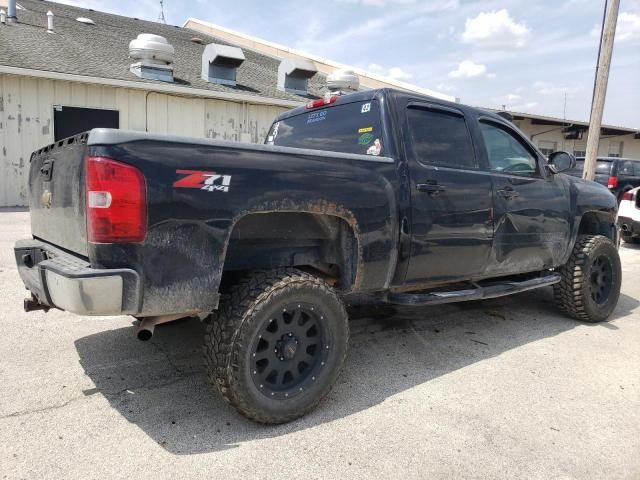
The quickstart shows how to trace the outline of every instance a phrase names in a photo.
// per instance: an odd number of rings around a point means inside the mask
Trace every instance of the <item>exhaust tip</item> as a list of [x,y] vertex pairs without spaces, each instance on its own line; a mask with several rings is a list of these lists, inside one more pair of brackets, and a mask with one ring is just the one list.
[[153,335],[153,331],[148,329],[141,329],[137,332],[137,336],[138,340],[143,341],[147,341],[151,339]]

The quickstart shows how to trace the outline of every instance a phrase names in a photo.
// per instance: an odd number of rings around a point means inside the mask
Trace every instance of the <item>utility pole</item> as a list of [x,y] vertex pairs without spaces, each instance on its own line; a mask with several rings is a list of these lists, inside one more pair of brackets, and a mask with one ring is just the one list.
[[601,36],[600,51],[598,59],[588,134],[586,154],[583,176],[584,179],[593,180],[595,176],[596,164],[598,153],[601,126],[611,60],[615,35],[619,6],[619,0],[610,0],[608,11],[605,12],[606,18]]

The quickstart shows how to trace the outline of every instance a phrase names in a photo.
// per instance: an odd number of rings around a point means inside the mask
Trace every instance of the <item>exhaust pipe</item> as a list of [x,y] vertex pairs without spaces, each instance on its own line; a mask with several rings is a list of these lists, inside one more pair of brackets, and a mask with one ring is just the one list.
[[147,341],[152,338],[156,325],[169,322],[190,316],[189,314],[182,313],[182,314],[144,317],[140,319],[136,334],[137,338],[141,341]]

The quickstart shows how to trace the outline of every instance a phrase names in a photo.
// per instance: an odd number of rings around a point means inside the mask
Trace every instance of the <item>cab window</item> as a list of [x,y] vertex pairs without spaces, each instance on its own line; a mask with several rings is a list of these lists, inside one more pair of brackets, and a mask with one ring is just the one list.
[[486,148],[489,165],[490,170],[497,172],[511,174],[529,176],[538,176],[538,165],[536,157],[527,149],[521,141],[506,128],[493,123],[481,122],[480,127]]
[[418,162],[423,164],[444,166],[452,168],[469,169],[476,168],[476,164],[472,142],[463,116],[443,111],[411,107],[407,110],[408,128],[413,153]]

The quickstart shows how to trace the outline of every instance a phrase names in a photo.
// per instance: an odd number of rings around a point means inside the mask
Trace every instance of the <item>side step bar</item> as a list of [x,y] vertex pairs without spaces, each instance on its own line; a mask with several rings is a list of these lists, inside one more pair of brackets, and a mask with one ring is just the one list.
[[551,273],[541,277],[535,278],[518,282],[514,281],[493,282],[482,285],[476,284],[475,288],[466,289],[451,291],[442,291],[422,293],[400,293],[386,292],[383,296],[382,300],[391,304],[419,306],[459,302],[463,301],[489,299],[508,295],[551,285],[560,282],[561,278],[560,274],[556,273]]

